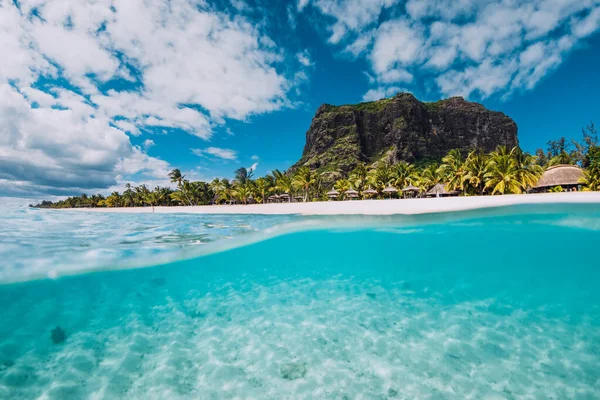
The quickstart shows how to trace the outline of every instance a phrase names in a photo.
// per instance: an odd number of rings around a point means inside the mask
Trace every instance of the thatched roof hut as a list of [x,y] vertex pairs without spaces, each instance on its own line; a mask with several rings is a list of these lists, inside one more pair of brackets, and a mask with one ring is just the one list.
[[370,187],[368,189],[363,191],[363,194],[370,195],[377,195],[378,193],[378,192]]
[[344,196],[345,194],[347,198],[348,196],[349,198],[354,199],[358,197],[358,193],[356,190],[352,189],[349,189],[344,192]]
[[442,183],[438,183],[435,185],[430,189],[426,192],[426,196],[431,197],[435,197],[440,196],[445,193],[446,193],[445,185],[441,184]]
[[384,189],[383,190],[384,193],[396,193],[398,191],[395,187],[391,186],[389,186]]
[[439,184],[434,185],[431,189],[426,192],[426,196],[429,197],[439,197],[458,196],[460,193],[460,191],[447,191],[445,185],[441,183],[437,183]]
[[402,189],[403,192],[419,192],[420,190],[419,188],[411,184]]
[[561,164],[555,166],[549,167],[538,181],[535,187],[536,190],[540,191],[554,187],[560,186],[566,189],[581,185],[580,180],[583,176],[583,171],[578,166]]
[[339,192],[337,190],[333,189],[332,190],[326,193],[326,195],[330,198],[335,198],[339,196]]

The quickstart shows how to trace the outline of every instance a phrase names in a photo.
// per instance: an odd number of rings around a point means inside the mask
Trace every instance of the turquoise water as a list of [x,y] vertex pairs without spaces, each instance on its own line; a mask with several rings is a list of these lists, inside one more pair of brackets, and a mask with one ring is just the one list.
[[[0,399],[542,399],[600,399],[600,205],[534,206],[414,217],[309,218],[301,217],[92,214],[20,209],[6,211],[0,234],[3,284],[0,291]],[[66,336],[54,344],[50,333],[59,326]],[[149,268],[119,269],[157,264]]]

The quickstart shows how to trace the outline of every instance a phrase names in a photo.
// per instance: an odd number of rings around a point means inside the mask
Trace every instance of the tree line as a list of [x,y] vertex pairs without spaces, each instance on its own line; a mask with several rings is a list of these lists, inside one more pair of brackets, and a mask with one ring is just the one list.
[[474,150],[465,155],[456,149],[452,150],[438,163],[419,166],[402,161],[395,163],[380,161],[370,165],[359,163],[348,175],[336,169],[318,172],[306,166],[287,172],[275,170],[265,176],[254,179],[253,171],[243,167],[236,170],[234,179],[216,178],[210,182],[190,181],[177,168],[171,171],[168,176],[177,189],[157,186],[152,190],[145,185],[133,186],[129,183],[121,194],[116,191],[105,197],[100,194],[89,196],[84,194],[55,202],[45,201],[35,206],[46,208],[172,206],[185,206],[242,203],[266,203],[275,196],[290,202],[295,198],[301,201],[322,201],[328,199],[327,192],[332,189],[339,193],[339,199],[345,199],[347,190],[354,189],[360,198],[367,198],[365,191],[369,189],[377,193],[369,197],[382,198],[386,187],[393,187],[400,191],[410,185],[418,188],[422,194],[441,182],[447,191],[458,191],[465,195],[494,195],[523,193],[534,186],[547,167],[563,164],[578,165],[584,169],[584,177],[581,183],[589,190],[600,190],[600,150],[597,131],[592,123],[584,128],[582,142],[568,141],[564,138],[548,142],[546,150],[538,149],[534,155],[522,151],[519,147],[509,148],[499,146],[489,154]]

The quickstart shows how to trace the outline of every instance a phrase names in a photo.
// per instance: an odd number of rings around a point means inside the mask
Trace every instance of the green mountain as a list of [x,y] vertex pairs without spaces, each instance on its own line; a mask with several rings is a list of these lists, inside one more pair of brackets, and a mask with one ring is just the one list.
[[403,160],[414,163],[423,163],[440,160],[449,150],[456,148],[466,152],[472,149],[480,149],[488,153],[499,145],[518,146],[517,127],[514,121],[503,113],[488,110],[481,104],[466,101],[459,96],[435,102],[421,102],[410,93],[399,93],[395,97],[353,105],[336,106],[325,104],[319,107],[306,134],[306,142],[302,157],[290,170],[306,165],[320,171],[339,171],[346,173],[353,169],[359,162],[374,163],[384,159],[393,162]]

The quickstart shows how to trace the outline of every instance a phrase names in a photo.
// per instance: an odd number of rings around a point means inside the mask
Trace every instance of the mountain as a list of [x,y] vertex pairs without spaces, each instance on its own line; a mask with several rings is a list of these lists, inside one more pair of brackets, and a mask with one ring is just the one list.
[[423,163],[440,160],[449,150],[457,148],[465,153],[474,148],[489,152],[499,145],[518,146],[517,127],[514,121],[503,113],[488,110],[481,104],[466,101],[460,96],[434,102],[421,102],[410,93],[399,93],[395,97],[353,105],[336,106],[325,104],[319,107],[306,134],[306,142],[302,157],[290,170],[306,165],[321,171],[340,171],[346,173],[353,169],[359,162],[374,163],[384,159],[393,162],[400,160],[416,163]]

